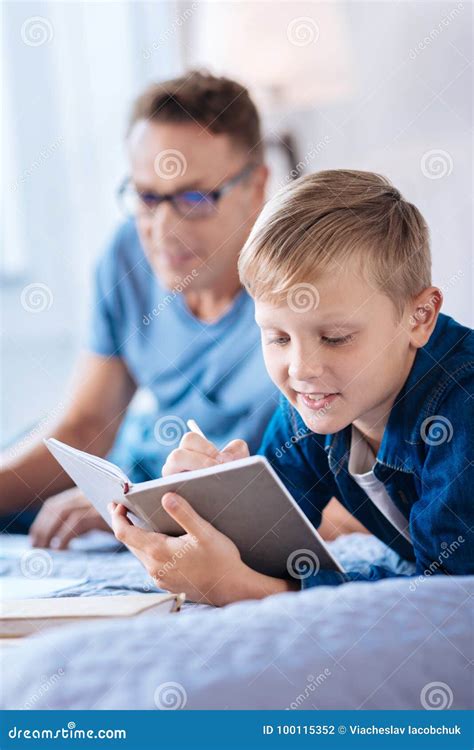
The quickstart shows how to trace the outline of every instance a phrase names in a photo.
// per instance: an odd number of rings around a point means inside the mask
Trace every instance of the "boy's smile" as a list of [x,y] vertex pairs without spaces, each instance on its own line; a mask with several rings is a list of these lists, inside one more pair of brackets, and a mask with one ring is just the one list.
[[301,415],[307,426],[319,434],[335,433],[353,422],[374,444],[379,445],[391,407],[412,366],[417,347],[412,342],[408,311],[398,320],[395,308],[389,297],[378,291],[353,269],[346,268],[322,275],[315,285],[314,304],[298,307],[290,301],[296,297],[293,286],[284,301],[276,304],[256,299],[256,319],[262,331],[262,344],[266,365],[271,378]]
[[328,408],[340,394],[338,392],[314,393],[307,393],[303,391],[298,394],[302,403],[303,403],[306,408],[317,411]]

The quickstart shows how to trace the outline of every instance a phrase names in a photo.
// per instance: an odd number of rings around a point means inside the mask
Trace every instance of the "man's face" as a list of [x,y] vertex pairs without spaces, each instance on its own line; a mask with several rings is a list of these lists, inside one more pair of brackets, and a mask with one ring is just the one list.
[[[180,216],[169,202],[161,203],[154,213],[140,211],[137,217],[137,229],[148,260],[162,283],[170,289],[194,271],[193,290],[214,287],[230,276],[237,279],[237,257],[263,204],[266,168],[261,166],[219,199],[216,212],[207,217],[190,219]],[[197,190],[207,193],[219,187],[243,169],[251,160],[244,151],[238,150],[227,135],[213,135],[194,123],[163,123],[141,120],[136,123],[129,136],[128,145],[132,182],[137,190],[162,195],[174,194],[186,190]]]
[[398,321],[392,301],[348,269],[321,277],[316,285],[296,285],[290,292],[285,303],[277,306],[256,299],[256,320],[262,330],[263,353],[270,377],[300,414],[308,428],[319,434],[332,434],[355,422],[363,430],[382,431],[394,399],[404,383],[412,364],[416,350],[411,344],[408,314]]

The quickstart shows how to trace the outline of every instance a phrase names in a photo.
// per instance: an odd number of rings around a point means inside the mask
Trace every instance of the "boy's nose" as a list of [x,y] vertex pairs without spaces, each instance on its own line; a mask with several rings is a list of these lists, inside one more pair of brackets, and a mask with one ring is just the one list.
[[303,382],[310,382],[315,379],[321,377],[324,369],[321,363],[318,362],[308,356],[301,356],[291,362],[288,369],[288,376],[293,381],[297,381],[301,384]]

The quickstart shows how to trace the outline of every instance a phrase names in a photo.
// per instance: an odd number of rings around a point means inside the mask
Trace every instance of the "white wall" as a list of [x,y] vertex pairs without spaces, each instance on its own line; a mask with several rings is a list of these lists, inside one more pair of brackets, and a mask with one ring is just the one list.
[[3,68],[5,113],[2,143],[4,196],[2,264],[2,327],[0,339],[2,360],[3,403],[0,423],[2,444],[8,442],[53,409],[61,397],[86,333],[89,305],[91,269],[120,217],[114,194],[127,169],[123,144],[126,121],[132,100],[149,81],[178,74],[182,68],[179,41],[178,9],[175,3],[73,2],[56,2],[6,2],[3,6],[4,27]]
[[[216,14],[214,2],[200,2],[194,21],[198,33],[188,52],[188,62],[204,60],[216,70],[222,68],[245,81],[262,101],[271,101],[267,89],[283,88],[279,99],[304,102],[304,109],[287,114],[276,96],[272,114],[266,117],[267,129],[279,133],[286,128],[296,136],[299,149],[300,173],[333,168],[369,169],[387,175],[404,194],[422,210],[432,231],[433,279],[445,292],[445,311],[466,324],[473,324],[472,254],[472,4],[467,2],[396,1],[376,2],[337,2],[245,3],[233,1],[219,4],[220,12]],[[311,93],[316,106],[306,106]],[[276,184],[286,179],[279,172]],[[232,21],[226,24],[226,13]]]
[[432,230],[433,282],[442,286],[445,296],[445,311],[470,327],[474,321],[472,262],[472,182],[473,164],[472,141],[472,7],[467,3],[424,3],[355,2],[346,6],[355,75],[355,87],[351,101],[324,108],[307,115],[290,117],[289,121],[299,136],[300,159],[308,161],[308,171],[344,167],[377,171],[389,177],[405,196],[420,208]]

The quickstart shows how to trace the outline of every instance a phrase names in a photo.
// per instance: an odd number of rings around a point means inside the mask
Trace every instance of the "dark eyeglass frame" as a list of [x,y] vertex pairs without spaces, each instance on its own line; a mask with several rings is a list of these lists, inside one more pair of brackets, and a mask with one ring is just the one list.
[[[205,218],[214,214],[217,209],[217,205],[220,199],[226,194],[235,186],[251,174],[258,165],[254,163],[248,163],[235,175],[225,182],[217,189],[207,192],[196,190],[187,190],[172,194],[166,194],[160,195],[151,191],[147,191],[141,194],[135,190],[138,198],[142,200],[143,208],[152,216],[163,202],[169,202],[173,207],[177,214],[183,218]],[[192,216],[195,207],[191,207],[184,209],[179,203],[179,198],[183,198],[188,195],[199,195],[206,199],[208,203],[209,213],[196,211],[195,216]],[[117,198],[120,206],[124,213],[130,216],[134,214],[128,210],[124,204],[124,197],[126,192],[131,186],[131,177],[126,177],[117,190]],[[157,201],[153,208],[147,207],[145,202],[143,202],[142,196],[147,196]]]

